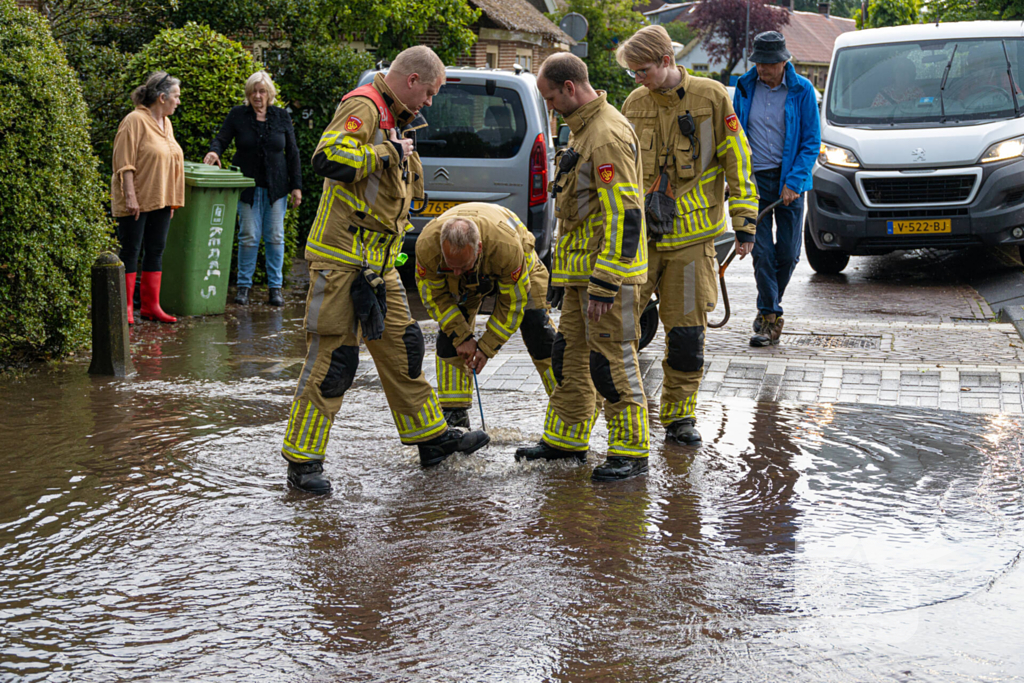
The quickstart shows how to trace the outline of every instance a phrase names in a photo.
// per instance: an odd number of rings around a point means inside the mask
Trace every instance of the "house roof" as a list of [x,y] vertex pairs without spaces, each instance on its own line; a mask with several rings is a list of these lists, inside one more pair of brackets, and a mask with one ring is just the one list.
[[812,12],[796,11],[791,14],[789,23],[779,29],[786,39],[787,48],[792,53],[794,62],[830,63],[835,41],[841,34],[856,30],[855,20]]
[[[855,20],[805,11],[796,11],[789,14],[790,22],[779,29],[786,39],[788,50],[792,53],[794,62],[830,63],[835,41],[841,34],[856,30]],[[644,13],[650,18],[660,17],[659,23],[666,23],[665,19],[690,23],[692,19],[692,14],[697,7],[697,2],[668,3],[655,10]],[[695,47],[697,42],[691,41],[682,52],[683,56]],[[788,11],[779,6],[778,11]]]
[[576,42],[545,16],[527,0],[470,0],[471,4],[479,8],[487,18],[499,27],[508,30],[534,34],[538,34],[552,41],[574,45]]

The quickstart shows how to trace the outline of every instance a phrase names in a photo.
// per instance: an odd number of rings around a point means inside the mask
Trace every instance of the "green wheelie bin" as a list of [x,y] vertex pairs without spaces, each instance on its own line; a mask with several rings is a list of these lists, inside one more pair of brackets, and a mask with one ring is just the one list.
[[237,205],[242,189],[256,185],[254,180],[245,176],[235,167],[224,168],[186,161],[184,165],[185,185],[185,206],[176,210],[170,226],[163,258],[163,272],[160,302],[163,309],[169,313],[181,316],[223,314],[225,309],[234,238]]

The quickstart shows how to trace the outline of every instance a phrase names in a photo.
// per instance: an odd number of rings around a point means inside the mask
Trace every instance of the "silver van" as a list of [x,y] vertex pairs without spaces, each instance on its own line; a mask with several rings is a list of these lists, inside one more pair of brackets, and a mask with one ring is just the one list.
[[[447,68],[445,84],[422,113],[430,126],[417,135],[416,144],[423,164],[427,199],[425,206],[415,206],[412,218],[413,229],[405,237],[404,253],[415,254],[415,239],[426,223],[455,205],[467,202],[488,202],[503,205],[516,213],[536,239],[536,252],[549,266],[555,225],[554,202],[547,193],[548,179],[553,177],[555,150],[548,122],[546,106],[538,91],[535,78],[530,72],[474,68]],[[359,86],[371,82],[378,70],[369,70],[360,75]]]
[[846,266],[850,256],[924,247],[956,248],[974,245],[1024,245],[1024,71],[1024,23],[978,21],[961,23],[927,24],[866,30],[844,34],[836,40],[822,114],[821,149],[807,202],[805,249],[810,265],[818,272],[837,273]]

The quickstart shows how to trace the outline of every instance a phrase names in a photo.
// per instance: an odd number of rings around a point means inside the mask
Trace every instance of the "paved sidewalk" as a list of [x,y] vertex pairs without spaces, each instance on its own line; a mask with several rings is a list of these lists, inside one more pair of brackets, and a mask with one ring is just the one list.
[[[748,343],[756,310],[756,292],[750,259],[734,262],[726,274],[733,315],[725,328],[707,333],[704,375],[699,400],[740,397],[757,400],[817,403],[865,403],[971,412],[1024,414],[1024,345],[1013,324],[1000,323],[982,296],[967,283],[973,271],[986,268],[985,256],[947,252],[905,252],[882,257],[853,258],[844,275],[820,276],[801,261],[784,299],[786,327],[779,347],[751,348]],[[482,371],[479,384],[483,390],[531,393],[543,401],[543,389],[518,333]],[[664,335],[662,331],[641,354],[641,369],[649,399],[655,403],[661,390]],[[428,343],[423,370],[432,383],[435,378],[433,350],[437,327],[433,321],[420,320]],[[376,383],[376,372],[364,348],[359,383]],[[721,301],[711,320],[722,319]],[[479,316],[478,328],[482,333],[487,316]],[[412,293],[414,312],[418,305]]]

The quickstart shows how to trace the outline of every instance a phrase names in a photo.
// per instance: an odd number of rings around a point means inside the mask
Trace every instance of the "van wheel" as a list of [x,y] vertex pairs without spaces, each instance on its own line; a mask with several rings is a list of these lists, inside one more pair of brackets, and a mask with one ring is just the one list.
[[812,238],[808,227],[805,222],[804,231],[804,248],[809,263],[814,271],[824,274],[838,274],[849,264],[849,255],[841,252],[825,251],[818,248]]
[[658,330],[659,321],[657,305],[657,301],[651,301],[647,306],[642,314],[640,322],[640,337],[638,343],[638,351],[644,349],[654,338]]

